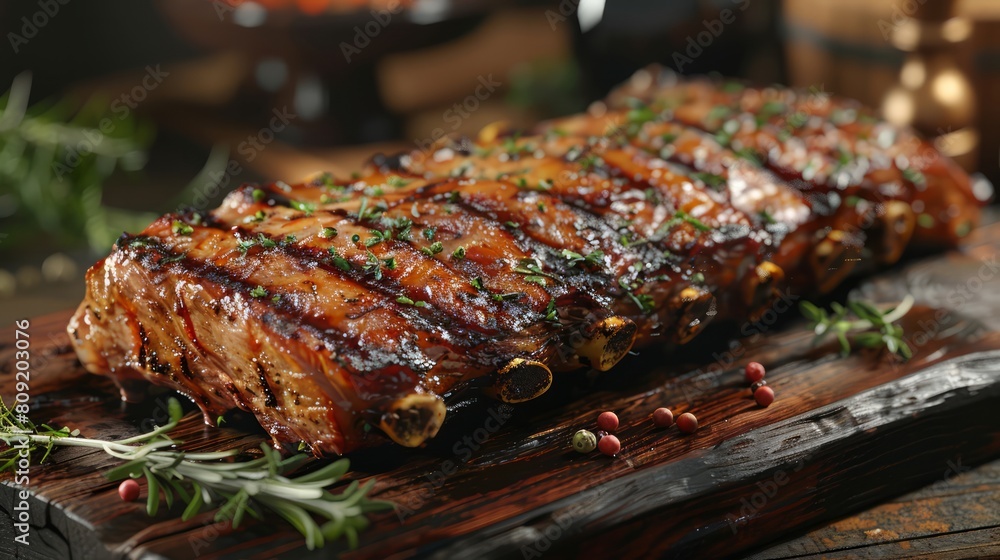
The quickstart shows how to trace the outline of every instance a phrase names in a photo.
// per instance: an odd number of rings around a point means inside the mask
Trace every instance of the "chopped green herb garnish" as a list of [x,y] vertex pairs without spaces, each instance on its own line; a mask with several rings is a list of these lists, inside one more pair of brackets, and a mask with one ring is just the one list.
[[636,125],[640,125],[655,119],[657,115],[654,111],[647,106],[642,106],[628,111],[626,118],[629,124]]
[[547,190],[551,189],[554,185],[553,181],[549,179],[540,180],[538,185],[539,189],[543,190]]
[[327,250],[331,255],[332,259],[331,260],[333,265],[339,269],[345,271],[349,271],[351,267],[349,262],[339,254],[335,247],[331,247]]
[[390,175],[386,180],[386,184],[393,187],[397,188],[401,188],[406,186],[410,184],[413,180],[406,180],[396,175]]
[[176,234],[180,235],[185,236],[191,235],[194,231],[192,226],[182,221],[178,220],[174,220],[172,223],[172,231]]
[[310,202],[304,201],[289,200],[289,206],[295,209],[305,213],[307,216],[312,214],[316,210],[316,205]]
[[547,305],[545,312],[545,320],[551,322],[559,323],[559,319],[556,306],[556,302],[555,298],[552,298]]
[[926,179],[923,173],[916,169],[911,167],[909,167],[902,170],[902,174],[905,179],[909,182],[916,185],[922,185],[926,183]]
[[705,280],[704,274],[700,272],[697,272],[691,275],[691,282],[695,284],[704,284]]
[[696,172],[689,175],[694,178],[704,183],[708,186],[718,191],[720,187],[726,185],[726,179],[720,175],[704,172]]
[[476,277],[470,281],[470,285],[477,290],[481,291],[485,289],[484,288],[483,282],[481,277]]
[[808,123],[809,119],[808,115],[802,112],[797,112],[792,114],[787,117],[786,121],[789,126],[793,128],[800,128],[804,126]]
[[322,231],[320,232],[319,236],[326,239],[332,239],[338,235],[338,229],[331,227],[324,227]]
[[430,241],[433,241],[436,233],[436,228],[432,227],[428,227],[423,230],[422,234],[424,238]]
[[519,228],[521,226],[517,223],[512,221],[508,221],[504,224],[508,227],[515,229]]
[[737,93],[745,89],[744,85],[738,82],[734,81],[726,81],[722,86],[722,90],[727,93]]
[[518,145],[517,140],[518,142],[519,135],[505,138],[502,144],[503,151],[507,153],[509,156],[514,157],[522,153],[530,153],[534,151],[534,146],[529,143]]
[[466,249],[462,246],[458,246],[453,252],[451,256],[455,259],[459,260],[464,259],[466,255]]
[[784,103],[777,101],[769,101],[764,103],[757,113],[757,117],[767,120],[774,116],[784,113],[786,110],[786,106]]
[[762,163],[755,150],[745,147],[741,149],[734,152],[737,156],[757,166],[762,166]]
[[237,248],[240,253],[246,253],[252,246],[256,245],[256,241],[252,239],[242,240],[237,243]]
[[774,224],[778,222],[773,216],[767,209],[762,209],[758,214],[762,221],[767,224]]
[[538,261],[530,257],[528,258],[520,259],[517,267],[513,268],[515,272],[526,275],[524,280],[546,286],[546,278],[550,278],[558,281],[557,277],[543,271]]
[[652,312],[655,308],[655,300],[651,295],[645,294],[635,294],[630,291],[625,291],[626,295],[636,304],[643,313],[648,314]]
[[562,256],[569,260],[570,266],[574,266],[578,263],[583,262],[588,265],[595,266],[602,263],[605,255],[602,250],[594,250],[585,256],[579,253],[574,252],[567,249],[562,249]]
[[917,216],[917,223],[922,227],[926,228],[930,228],[934,226],[935,222],[934,218],[929,214],[923,213]]
[[577,161],[584,171],[590,171],[595,169],[604,163],[602,159],[598,156],[594,154],[589,154],[581,158]]
[[276,247],[278,244],[271,239],[267,237],[262,233],[258,233],[256,240],[257,244],[266,249],[270,249]]
[[371,237],[367,238],[365,241],[365,246],[370,248],[391,238],[391,230],[387,229],[384,231],[374,230],[370,230]]
[[366,262],[363,266],[363,270],[366,274],[370,274],[374,276],[375,280],[382,280],[382,263],[375,254],[370,251],[367,251]]
[[707,120],[710,121],[723,120],[729,117],[733,113],[733,109],[727,106],[723,105],[717,105],[710,110],[707,115]]
[[483,158],[487,158],[493,153],[494,149],[492,146],[484,148],[480,146],[473,146],[473,153],[478,157]]
[[252,192],[252,198],[254,202],[258,202],[263,201],[266,196],[266,192],[261,189],[254,189]]
[[547,209],[545,204],[543,203],[545,202],[537,202],[537,207],[540,212],[545,213]]
[[491,294],[491,298],[495,301],[500,302],[508,300],[518,299],[521,295],[521,293],[507,293],[505,294]]
[[428,256],[433,256],[443,251],[443,245],[440,241],[436,241],[427,247],[421,248],[421,252]]
[[259,285],[251,290],[250,295],[255,298],[261,298],[266,297],[268,293],[266,289]]
[[380,215],[386,208],[383,202],[373,208],[368,207],[368,197],[362,197],[358,215],[357,214],[359,220],[372,220],[380,216]]
[[279,294],[275,294],[271,299],[272,302],[276,304],[280,302],[281,298],[281,295]]
[[641,245],[649,242],[649,240],[645,238],[640,237],[632,238],[633,233],[625,233],[620,236],[619,240],[620,244],[625,247],[629,247]]

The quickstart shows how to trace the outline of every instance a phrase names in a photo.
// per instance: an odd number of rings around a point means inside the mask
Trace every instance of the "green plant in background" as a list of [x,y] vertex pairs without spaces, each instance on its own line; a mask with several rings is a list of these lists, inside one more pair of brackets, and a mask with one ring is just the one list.
[[139,123],[129,114],[111,114],[108,102],[95,98],[80,106],[68,100],[39,103],[29,107],[30,75],[22,74],[15,78],[10,90],[0,98],[0,216],[4,216],[3,232],[8,236],[0,250],[13,246],[36,243],[38,235],[44,235],[64,247],[88,246],[96,251],[105,252],[122,231],[138,231],[150,223],[156,216],[105,206],[102,200],[103,184],[116,170],[137,171],[146,164],[146,149],[153,136],[153,128]]
[[563,59],[544,59],[522,64],[513,69],[510,76],[511,82],[507,98],[507,103],[520,108],[535,111],[541,118],[566,115],[583,110],[587,103],[581,89],[581,72],[575,61]]

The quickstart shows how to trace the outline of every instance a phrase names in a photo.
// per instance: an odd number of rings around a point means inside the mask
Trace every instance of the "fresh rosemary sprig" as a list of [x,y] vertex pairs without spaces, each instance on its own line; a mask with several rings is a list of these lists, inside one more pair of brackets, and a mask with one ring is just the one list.
[[4,229],[11,234],[10,244],[37,247],[40,233],[62,246],[86,245],[104,253],[123,230],[139,231],[155,218],[156,214],[134,212],[105,205],[102,200],[103,186],[116,170],[139,171],[146,163],[146,148],[152,140],[152,128],[129,115],[119,116],[112,113],[106,100],[94,97],[81,106],[68,98],[55,102],[45,101],[29,106],[31,74],[22,74],[14,78],[9,91],[0,97],[0,192],[11,195],[10,203],[18,210],[12,223],[5,224]]
[[246,514],[261,519],[261,509],[267,509],[278,514],[301,532],[310,551],[343,536],[352,548],[356,547],[359,532],[368,526],[367,513],[393,508],[390,502],[369,499],[367,495],[375,481],[370,479],[364,486],[355,480],[337,495],[326,489],[337,482],[349,469],[349,460],[341,459],[308,473],[292,477],[291,473],[317,461],[308,455],[300,453],[283,458],[266,444],[261,445],[262,457],[247,461],[230,461],[241,452],[237,450],[197,453],[175,449],[179,443],[168,436],[182,418],[182,410],[178,400],[171,398],[168,404],[170,421],[163,426],[135,437],[114,441],[79,437],[79,430],[57,429],[44,424],[36,426],[9,408],[0,400],[0,438],[9,445],[0,455],[5,460],[0,471],[15,470],[20,450],[25,447],[34,452],[44,448],[43,463],[55,446],[94,447],[125,462],[104,474],[110,480],[145,477],[148,489],[147,514],[156,516],[162,495],[169,509],[177,498],[185,503],[182,519],[187,520],[205,509],[216,507],[215,521],[231,520],[233,528],[237,528]]
[[[800,311],[812,324],[817,341],[831,333],[835,335],[839,342],[844,355],[850,354],[852,343],[867,348],[877,348],[883,346],[890,352],[908,360],[912,355],[912,351],[903,338],[904,333],[902,327],[894,324],[911,309],[914,301],[912,296],[907,295],[896,307],[883,311],[868,301],[856,300],[849,301],[846,307],[836,302],[831,304],[832,314],[807,301],[800,302]],[[853,314],[855,318],[849,318],[848,314]]]

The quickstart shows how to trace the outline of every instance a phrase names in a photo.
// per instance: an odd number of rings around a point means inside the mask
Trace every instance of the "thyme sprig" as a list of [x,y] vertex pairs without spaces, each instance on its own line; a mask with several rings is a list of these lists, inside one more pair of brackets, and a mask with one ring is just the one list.
[[831,304],[831,313],[807,301],[800,302],[800,311],[811,322],[817,341],[832,333],[836,336],[844,356],[851,352],[852,344],[868,348],[884,347],[891,353],[908,360],[912,355],[912,351],[903,338],[904,334],[902,327],[894,324],[911,309],[914,301],[912,296],[908,295],[896,306],[883,311],[870,302],[859,300],[849,301],[846,307],[836,302]]
[[148,490],[146,509],[149,516],[157,515],[162,496],[168,508],[172,508],[176,499],[186,503],[181,518],[186,521],[203,510],[216,508],[215,522],[230,520],[236,529],[247,514],[260,520],[264,509],[279,515],[301,532],[309,550],[344,536],[352,548],[357,545],[358,533],[370,524],[365,514],[393,508],[390,502],[369,499],[367,495],[375,482],[371,479],[363,485],[355,480],[337,495],[326,489],[338,482],[349,469],[349,460],[341,459],[305,474],[293,476],[293,472],[318,461],[306,454],[299,453],[285,458],[265,444],[261,445],[262,457],[247,461],[232,461],[240,450],[194,453],[177,449],[178,442],[167,435],[178,425],[183,413],[178,400],[171,398],[168,403],[169,422],[146,433],[127,439],[112,441],[79,437],[79,432],[65,427],[57,430],[45,424],[36,426],[0,401],[0,438],[9,445],[0,455],[5,460],[0,471],[16,470],[21,449],[27,448],[33,453],[44,448],[43,463],[56,446],[95,448],[125,462],[104,473],[110,481],[145,477]]

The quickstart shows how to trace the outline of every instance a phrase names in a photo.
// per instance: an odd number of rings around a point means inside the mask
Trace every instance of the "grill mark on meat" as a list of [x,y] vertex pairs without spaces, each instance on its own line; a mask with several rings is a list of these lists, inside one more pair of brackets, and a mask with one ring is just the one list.
[[[279,243],[280,240],[258,231],[252,235],[241,228],[247,238],[262,234],[278,244],[273,250],[278,250],[293,259],[300,260],[307,258],[317,260],[319,268],[349,284],[359,287],[371,293],[381,294],[385,298],[392,301],[408,286],[384,274],[381,280],[376,280],[357,267],[352,266],[350,271],[345,271],[328,263],[329,253],[321,250],[292,244]],[[462,346],[471,347],[482,343],[486,336],[500,334],[495,332],[484,331],[481,325],[472,322],[456,314],[449,313],[441,306],[426,307],[418,313],[398,309],[397,312],[408,321],[413,329],[433,331],[444,321],[450,319],[458,322],[462,329],[468,333],[469,337],[461,337]],[[401,242],[394,245],[394,249],[406,252],[406,258],[417,258],[424,259],[431,258],[418,251],[408,243]],[[350,213],[339,209],[327,212],[342,218],[351,219]],[[455,349],[459,346],[450,345]]]
[[[277,248],[297,260],[307,257],[316,260],[324,271],[341,279],[345,282],[361,287],[370,292],[383,294],[387,299],[394,301],[407,286],[383,273],[383,280],[376,280],[356,267],[351,267],[351,271],[344,271],[328,263],[329,254],[317,249],[303,247],[293,243],[282,243],[273,236],[266,236],[277,244]],[[404,308],[399,309],[399,313],[413,323],[413,328],[430,331],[434,330],[447,318],[458,322],[462,329],[469,333],[469,337],[454,337],[462,342],[465,347],[475,346],[485,341],[485,336],[492,336],[511,331],[483,330],[484,325],[479,324],[460,314],[448,312],[453,306],[431,306],[416,313]],[[351,225],[368,230],[383,228],[382,224],[370,219],[361,220],[357,213],[338,208],[332,209],[318,209],[316,213],[325,213],[349,222]],[[416,259],[431,259],[444,270],[452,270],[453,277],[448,282],[454,286],[458,277],[448,264],[423,254],[409,243],[396,242],[392,248],[405,252],[405,258]],[[279,192],[271,184],[261,187],[272,200],[283,201],[286,207],[291,199],[283,192]],[[239,224],[232,224],[233,231],[245,239],[252,239],[258,234],[266,234],[257,229],[248,230]]]
[[[806,201],[805,223],[782,218],[773,226],[757,210],[776,203],[800,212],[793,195],[834,193],[821,174],[807,182],[790,165],[802,163],[792,148],[829,160],[837,144],[824,144],[818,118],[792,143],[776,138],[786,114],[765,119],[759,131],[749,132],[760,102],[720,94],[701,84],[670,93],[658,88],[646,95],[657,114],[652,121],[617,126],[623,133],[514,139],[514,143],[537,142],[529,154],[503,148],[512,162],[477,149],[471,158],[466,144],[435,153],[450,157],[420,160],[412,153],[371,159],[379,171],[328,191],[326,179],[306,185],[245,185],[205,218],[186,211],[185,222],[199,224],[190,238],[171,232],[169,216],[155,222],[131,253],[114,256],[107,273],[90,275],[88,297],[121,315],[125,339],[100,339],[102,327],[114,335],[118,323],[97,324],[88,316],[76,343],[89,368],[129,377],[137,365],[146,379],[190,393],[206,407],[231,403],[255,413],[276,441],[306,440],[317,453],[350,451],[371,441],[361,428],[413,391],[446,396],[458,383],[495,372],[513,356],[535,359],[558,372],[558,357],[550,350],[575,327],[564,314],[590,308],[633,318],[642,344],[657,335],[683,343],[716,314],[742,319],[786,279],[804,282],[819,269],[811,252],[819,249],[819,238],[806,235],[818,228],[846,230],[866,219],[885,229],[892,224],[863,201],[857,209],[832,198]],[[389,223],[356,217],[362,196],[386,206],[386,218],[406,216],[405,203],[434,210],[415,219],[413,224],[435,224],[446,251],[431,258],[418,250],[426,244],[417,232],[414,245],[387,239],[370,248],[377,257],[397,256],[398,270],[377,281],[364,273],[366,244],[345,244],[351,234],[383,229]],[[877,181],[853,189],[862,200],[926,200],[926,206],[975,214],[973,204],[961,198],[962,176],[952,177],[944,164],[916,164],[927,176],[927,191],[921,193],[888,160]],[[522,256],[536,256],[545,271],[560,278],[541,289],[528,284],[530,297],[496,303],[467,285],[469,277],[483,270],[516,287],[522,279],[507,266]],[[722,125],[703,119],[717,102],[732,103],[745,130],[717,142],[711,133]],[[567,264],[562,248],[584,254],[598,247],[605,252],[602,268]],[[397,286],[406,294],[435,293],[427,308],[419,310],[394,302]],[[193,373],[197,341],[191,319],[216,352]],[[661,154],[657,127],[678,131],[684,138],[673,153]],[[479,334],[462,327],[473,318],[471,310],[500,322]],[[561,326],[548,325],[540,311],[550,296],[556,298]],[[762,166],[735,164],[739,147],[757,148]],[[349,275],[327,260],[326,247],[336,247],[352,265]],[[340,238],[326,243],[317,238],[317,225],[340,227]],[[676,206],[710,226],[710,232],[673,216]],[[237,254],[235,242],[265,235],[244,257]],[[862,144],[852,128],[836,128],[830,137]],[[729,182],[719,193],[697,174],[708,172]],[[875,228],[872,241],[891,247],[906,247]],[[452,248],[478,246],[464,261],[449,258]],[[917,155],[914,146],[883,149],[880,155]],[[623,231],[650,239],[637,246],[617,239]],[[665,97],[678,97],[678,110],[659,113]],[[110,288],[99,281],[125,272],[127,281]],[[881,179],[898,182],[899,192],[878,192]],[[514,188],[517,175],[546,191]],[[601,160],[568,158],[568,147]],[[282,371],[300,368],[306,377],[282,378]],[[461,191],[463,196],[446,204],[446,189]],[[177,284],[177,292],[157,291],[160,282]],[[265,286],[268,297],[252,297],[251,287]],[[621,114],[623,103],[611,101],[608,115]],[[788,168],[788,178],[771,182],[768,174],[783,177],[775,168]],[[740,202],[734,181],[740,181],[749,201]],[[906,209],[896,206],[894,214],[906,228]],[[210,297],[227,300],[201,303],[199,285]],[[388,172],[403,174],[410,182],[389,181]],[[665,221],[674,225],[663,237],[655,233]],[[600,118],[585,117],[581,129],[599,124]],[[925,239],[942,233],[937,226],[925,229]],[[501,223],[508,217],[522,226],[510,230]],[[839,252],[840,237],[822,241]],[[772,258],[780,268],[760,267],[764,258]],[[534,213],[536,201],[556,211]],[[578,322],[592,325],[592,315],[579,313]],[[282,244],[286,232],[299,235],[299,240]],[[481,146],[499,145],[484,134]],[[186,384],[195,372],[207,378]],[[317,205],[312,214],[298,201]],[[444,177],[460,169],[461,180]],[[287,351],[296,355],[287,360],[276,353]],[[254,200],[256,187],[268,195]],[[453,203],[455,216],[441,211]]]
[[147,368],[147,348],[149,341],[144,326],[140,323],[138,327],[139,349],[138,354],[138,361],[141,368]]
[[224,382],[224,386],[231,395],[238,407],[243,410],[249,412],[254,412],[254,408],[249,406],[239,390],[232,381]]
[[[133,258],[144,264],[150,262],[150,252],[159,257],[158,266],[165,258],[170,261],[166,266],[182,276],[202,277],[215,284],[230,295],[244,294],[251,290],[254,286],[235,277],[231,271],[206,261],[191,258],[184,253],[178,253],[157,242],[141,247],[129,247],[124,243],[119,250],[128,250]],[[320,324],[307,319],[303,310],[284,300],[277,303],[267,299],[267,301],[256,300],[248,302],[272,307],[271,314],[275,319],[279,318],[307,331],[329,347],[344,348],[345,338],[341,332],[324,323]],[[140,363],[146,368],[146,347],[148,340],[143,326],[139,325],[140,338],[143,342],[140,348]],[[364,350],[353,344],[351,350],[357,352],[363,358]],[[127,234],[122,237],[133,238]]]
[[194,378],[192,371],[191,371],[187,356],[182,353],[180,357],[180,367],[182,374],[185,378],[189,380],[193,380]]
[[[547,257],[548,264],[553,265],[553,271],[565,278],[574,277],[584,277],[590,280],[588,284],[605,285],[610,278],[609,274],[578,269],[574,270],[565,266],[566,259],[559,253],[566,245],[558,245],[545,241],[542,237],[529,233],[522,227],[516,228],[512,231],[501,223],[501,219],[495,212],[472,201],[466,196],[462,196],[453,204],[483,222],[527,253]],[[442,188],[452,188],[451,183],[433,185],[433,189],[421,189],[420,194],[440,196],[444,194],[435,191]],[[389,209],[395,208],[421,200],[421,196],[415,194],[395,202]],[[564,204],[560,209],[577,214],[577,223],[586,219],[578,210]],[[585,289],[580,295],[586,297],[589,302],[598,300],[592,289]],[[589,220],[586,226],[601,230],[607,225],[597,220]],[[631,257],[632,262],[639,259],[634,253],[627,251],[619,251],[623,258]],[[476,187],[468,186],[468,194],[476,194]],[[514,199],[520,193],[515,190],[509,198]],[[422,221],[422,225],[429,225],[428,221]],[[555,200],[550,198],[546,199],[551,203]],[[608,235],[608,230],[604,229],[603,233]],[[578,286],[572,286],[578,289],[584,289]],[[466,192],[464,186],[462,192]]]
[[265,396],[265,406],[271,408],[277,407],[277,400],[268,382],[268,373],[263,364],[258,361],[255,364],[257,369],[258,375],[262,390]]

